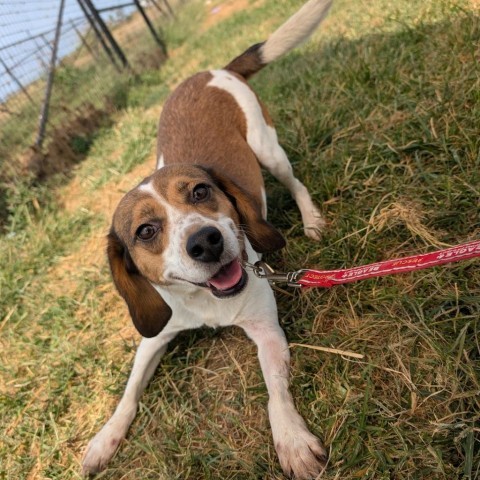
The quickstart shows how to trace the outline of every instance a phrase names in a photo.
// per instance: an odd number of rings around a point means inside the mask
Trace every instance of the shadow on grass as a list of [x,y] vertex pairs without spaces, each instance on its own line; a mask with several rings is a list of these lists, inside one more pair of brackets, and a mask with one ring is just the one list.
[[[479,18],[471,14],[464,14],[439,23],[419,25],[399,32],[369,35],[356,40],[339,39],[314,52],[311,47],[305,54],[294,53],[268,67],[255,80],[255,88],[269,107],[276,121],[279,137],[299,177],[307,184],[319,203],[325,202],[332,214],[348,201],[358,215],[368,219],[375,207],[387,205],[380,200],[387,193],[394,199],[417,199],[424,209],[432,213],[428,222],[447,242],[472,234],[472,226],[478,225],[478,186],[480,182],[478,125],[480,120],[480,68],[478,60]],[[282,188],[278,207],[270,213],[275,222],[288,229],[291,224],[290,214],[294,204]],[[276,193],[279,186],[268,182]]]
[[[255,89],[271,110],[282,143],[298,177],[303,180],[332,223],[317,248],[304,238],[296,205],[284,188],[268,177],[270,202],[269,219],[287,233],[290,245],[275,266],[285,270],[304,267],[335,268],[359,265],[433,247],[435,242],[458,244],[480,236],[480,137],[480,65],[478,58],[480,19],[472,13],[456,12],[450,20],[423,24],[397,32],[369,35],[356,40],[338,39],[315,51],[309,47],[304,55],[297,52],[266,68],[255,80]],[[318,377],[365,396],[366,401],[348,403],[349,414],[342,418],[334,404],[319,406],[320,417],[346,421],[341,430],[325,419],[324,429],[335,432],[332,460],[343,478],[354,478],[357,470],[365,478],[477,478],[480,461],[480,437],[472,432],[479,414],[478,401],[458,399],[452,392],[459,388],[466,395],[478,387],[474,365],[479,354],[474,332],[479,312],[480,278],[475,266],[467,263],[432,274],[418,275],[407,280],[368,282],[332,291],[318,291],[292,298],[279,296],[279,311],[291,340],[313,343],[316,337],[326,345],[344,344],[361,351],[369,344],[372,362],[404,368],[385,346],[418,342],[415,334],[406,330],[418,327],[432,341],[422,348],[405,349],[401,358],[422,389],[422,406],[411,411],[392,428],[389,417],[378,411],[367,395],[373,395],[395,412],[411,406],[411,392],[400,380],[384,382],[379,374],[374,382],[367,367],[340,366],[320,367],[315,354],[309,355]],[[463,347],[468,360],[458,371],[450,367],[461,327],[470,333]],[[438,399],[428,398],[438,394],[436,382],[423,362],[431,361],[452,386]],[[341,324],[352,315],[352,309],[366,325]],[[442,414],[449,418],[448,427],[431,427]],[[398,388],[397,393],[388,398],[382,389]],[[425,442],[439,457],[430,457],[424,450]],[[403,219],[396,214],[402,206],[410,213]],[[412,226],[419,223],[428,234],[423,236]],[[367,394],[364,383],[353,380],[357,374],[368,383]],[[319,402],[302,392],[303,401]],[[452,432],[460,424],[465,426],[461,434]],[[395,330],[407,326],[398,340]],[[343,409],[349,401],[338,395]],[[389,328],[380,326],[388,318]],[[458,287],[460,298],[451,292]]]
[[38,181],[44,181],[56,174],[61,173],[68,175],[73,167],[87,157],[91,146],[95,139],[96,134],[100,128],[109,128],[112,124],[111,114],[116,110],[113,106],[108,106],[103,109],[97,108],[90,104],[81,108],[77,114],[64,125],[54,128],[49,136],[47,148],[43,150],[33,146],[25,153],[21,161],[22,167]]

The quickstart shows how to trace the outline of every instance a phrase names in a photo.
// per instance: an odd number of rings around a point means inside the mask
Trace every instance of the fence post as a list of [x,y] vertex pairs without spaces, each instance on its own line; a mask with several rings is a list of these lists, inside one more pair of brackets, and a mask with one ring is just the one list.
[[56,27],[51,59],[44,100],[40,116],[39,129],[37,139],[35,143],[35,147],[41,148],[45,135],[46,126],[48,118],[49,107],[56,65],[57,54],[60,37],[64,7],[65,0],[60,0],[60,4],[57,23]]
[[152,5],[163,15],[165,15],[165,13],[158,3],[157,4],[156,0],[151,0]]
[[47,39],[46,39],[44,34],[42,32],[41,37],[46,46],[51,50],[52,50],[52,46],[50,42],[49,43]]
[[82,44],[90,54],[94,60],[98,60],[96,54],[90,46],[83,35],[72,20],[70,22],[72,26],[80,40]]
[[167,56],[167,52],[165,43],[160,38],[151,23],[149,19],[139,1],[140,0],[133,0],[151,33],[157,43],[160,47],[164,55]]
[[170,14],[173,18],[176,18],[175,14],[168,0],[163,0],[164,4],[165,3]]
[[91,16],[85,4],[84,5],[84,0],[76,0],[82,10],[96,36],[103,48],[116,70],[120,72],[121,70],[117,63],[113,54],[111,50],[105,41],[94,20]]
[[90,11],[93,17],[107,38],[110,44],[117,55],[120,59],[122,63],[123,67],[129,67],[129,65],[126,57],[116,41],[112,35],[109,29],[101,17],[95,6],[93,4],[91,0],[82,0]]

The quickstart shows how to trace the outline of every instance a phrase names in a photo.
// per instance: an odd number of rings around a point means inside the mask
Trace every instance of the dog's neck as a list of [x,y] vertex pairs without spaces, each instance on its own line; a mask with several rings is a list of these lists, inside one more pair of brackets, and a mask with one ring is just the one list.
[[[245,296],[251,296],[256,291],[260,294],[264,287],[268,288],[268,284],[265,280],[257,278],[252,271],[248,270],[248,282],[244,291],[230,298],[215,298],[209,289],[186,282],[168,285],[168,286],[152,284],[172,310],[175,318],[172,318],[166,328],[182,329],[199,327],[204,325],[213,327],[231,325],[241,313],[245,306]],[[245,248],[249,263],[256,263],[262,256],[254,250],[244,234]],[[224,318],[226,309],[229,313],[228,318]],[[188,321],[188,327],[182,325]],[[225,308],[228,303],[228,309]]]

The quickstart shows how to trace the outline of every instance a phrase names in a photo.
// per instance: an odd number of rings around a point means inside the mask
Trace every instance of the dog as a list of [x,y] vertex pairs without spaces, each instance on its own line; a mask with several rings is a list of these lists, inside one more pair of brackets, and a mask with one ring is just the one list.
[[83,461],[83,475],[92,475],[104,469],[120,444],[136,414],[139,400],[169,343],[180,331],[204,326],[217,327],[233,325],[241,327],[257,346],[259,360],[269,395],[268,410],[274,444],[283,472],[301,479],[315,478],[325,469],[327,454],[319,439],[310,432],[295,407],[289,389],[289,348],[283,331],[279,325],[276,304],[272,290],[266,280],[258,278],[245,268],[246,262],[255,263],[263,253],[275,251],[285,246],[285,239],[266,219],[266,198],[260,165],[264,167],[289,189],[300,210],[306,235],[318,241],[324,221],[305,187],[293,174],[288,158],[278,142],[276,133],[267,110],[247,83],[249,77],[308,38],[326,16],[332,0],[310,0],[264,42],[252,46],[222,69],[198,73],[182,83],[167,99],[160,118],[158,133],[158,162],[156,171],[123,197],[115,211],[108,239],[107,253],[115,286],[126,302],[135,326],[143,337],[137,351],[125,392],[112,417],[89,443]]

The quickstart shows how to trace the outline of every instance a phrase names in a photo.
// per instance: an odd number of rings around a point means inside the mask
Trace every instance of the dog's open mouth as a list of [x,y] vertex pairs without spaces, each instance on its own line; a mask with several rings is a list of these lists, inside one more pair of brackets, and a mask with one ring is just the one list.
[[237,259],[236,259],[226,265],[222,266],[220,270],[211,278],[207,281],[207,285],[211,290],[213,295],[219,298],[224,298],[236,295],[242,291],[246,285],[248,280],[248,276],[246,272],[242,267]]

